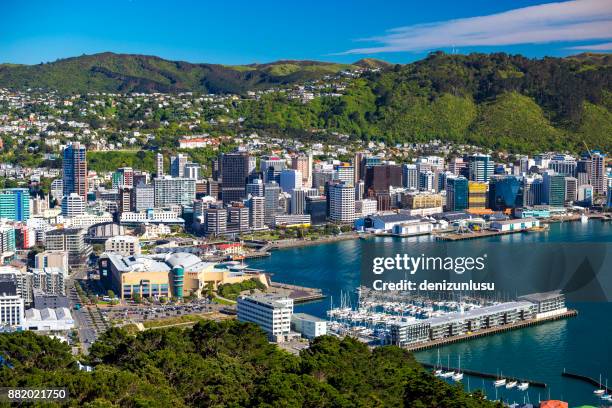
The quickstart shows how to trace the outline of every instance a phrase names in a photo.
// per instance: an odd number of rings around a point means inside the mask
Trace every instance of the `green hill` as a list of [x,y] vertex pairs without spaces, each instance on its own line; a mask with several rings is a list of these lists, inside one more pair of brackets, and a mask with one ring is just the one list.
[[54,62],[35,65],[26,65],[4,64],[0,65],[0,87],[17,88],[39,88],[52,89],[64,93],[80,93],[89,91],[112,92],[169,92],[196,91],[212,93],[243,93],[249,90],[294,83],[314,79],[352,67],[351,65],[309,61],[283,61],[267,64],[257,64],[242,66],[227,66],[215,64],[196,64],[180,61],[171,61],[152,56],[106,53],[87,55],[59,60]]

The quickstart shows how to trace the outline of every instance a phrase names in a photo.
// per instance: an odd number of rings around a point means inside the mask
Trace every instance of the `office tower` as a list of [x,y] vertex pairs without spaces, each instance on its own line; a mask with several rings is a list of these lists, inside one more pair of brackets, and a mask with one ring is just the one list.
[[248,232],[250,223],[249,218],[249,208],[242,203],[237,203],[235,202],[226,208],[228,213],[227,232],[229,233],[236,234]]
[[132,187],[134,184],[134,170],[130,167],[124,167],[116,170],[112,175],[112,188],[128,187]]
[[185,167],[188,161],[188,157],[181,153],[179,153],[175,156],[171,156],[170,167],[170,174],[172,177],[181,178],[185,177],[184,173]]
[[132,208],[132,188],[128,187],[123,187],[119,189],[118,213],[130,212]]
[[67,196],[73,193],[77,194],[86,199],[88,188],[86,147],[78,142],[74,142],[66,147],[63,152],[63,191],[62,196]]
[[468,196],[469,192],[468,185],[468,180],[462,176],[447,177],[446,184],[446,192],[447,196],[446,207],[448,211],[462,211],[468,209]]
[[12,326],[10,327],[20,326],[24,320],[24,299],[18,294],[17,285],[17,278],[15,274],[7,273],[2,273],[0,276],[0,326]]
[[77,228],[67,228],[48,231],[45,238],[45,246],[48,251],[64,251],[68,253],[68,260],[69,268],[74,269],[81,269],[86,267],[88,258],[92,251],[91,246],[85,243],[85,230]]
[[452,159],[451,159],[448,166],[449,170],[449,171],[458,176],[458,175],[462,175],[461,170],[467,168],[468,163],[467,163],[460,157],[456,157]]
[[233,201],[240,201],[246,198],[246,188],[247,178],[249,174],[249,156],[245,153],[228,153],[221,156],[221,195],[223,203],[227,204]]
[[263,197],[264,195],[264,185],[263,180],[259,179],[256,179],[246,185],[246,190],[247,198],[249,195],[254,196]]
[[140,184],[131,189],[132,196],[131,203],[132,207],[132,211],[137,212],[154,208],[155,206],[155,194],[153,185],[149,184]]
[[270,157],[262,157],[260,161],[260,170],[264,177],[264,183],[273,182],[280,183],[280,172],[286,168],[286,162],[275,156]]
[[219,181],[212,179],[214,178],[210,178],[207,180],[206,189],[206,195],[213,197],[215,200],[220,199],[221,191],[220,185]]
[[527,156],[521,156],[517,158],[516,163],[515,162],[519,174],[516,175],[528,174],[529,173],[530,165],[529,157]]
[[419,178],[419,190],[422,191],[434,191],[434,182],[435,174],[431,171],[427,170],[429,171],[419,172],[418,176]]
[[314,225],[324,224],[327,219],[327,201],[326,197],[322,196],[310,196],[306,198],[305,209],[305,213],[311,216],[311,223]]
[[350,186],[354,186],[354,180],[355,176],[354,174],[355,170],[353,166],[347,163],[343,163],[334,167],[334,179],[342,182]]
[[[365,187],[368,195],[380,193],[388,193],[390,187],[402,187],[402,168],[398,165],[380,164],[375,166],[366,167],[366,172]],[[366,162],[370,159],[368,158]]]
[[150,183],[149,174],[150,173],[144,172],[134,172],[133,179],[133,186],[143,185],[148,184]]
[[51,197],[59,202],[63,196],[63,179],[56,179],[51,182],[50,190],[51,196]]
[[489,186],[489,196],[488,200],[489,208],[495,211],[502,211],[509,208],[518,208],[523,206],[523,181],[517,176],[504,175],[502,176],[493,176],[490,181]]
[[192,162],[187,162],[184,167],[184,177],[190,179],[199,180],[200,178],[201,167],[200,164]]
[[63,217],[74,217],[85,213],[85,203],[82,197],[76,193],[72,193],[69,195],[64,197],[61,204],[61,209]]
[[0,254],[4,254],[8,252],[14,252],[16,249],[16,232],[15,227],[11,225],[5,224],[4,225],[0,224]]
[[291,193],[291,199],[290,214],[305,214],[306,197],[307,197],[308,190],[303,188],[298,189],[293,189]]
[[27,221],[30,217],[30,196],[28,188],[11,188],[9,189],[4,189],[0,190],[0,218],[4,218],[15,221]]
[[475,154],[468,157],[469,166],[468,164],[469,172],[469,179],[472,181],[483,182],[487,182],[491,178],[494,173],[494,164],[492,160],[490,155],[480,154]]
[[594,151],[591,153],[590,183],[593,187],[593,190],[595,194],[605,195],[607,190],[607,177],[605,165],[605,160],[606,156],[600,152]]
[[176,204],[186,206],[190,206],[195,198],[195,180],[183,178],[174,178],[167,176],[154,179],[154,199],[155,207],[158,208]]
[[572,177],[576,175],[577,169],[577,163],[575,158],[569,155],[560,154],[552,157],[548,164],[548,169],[552,170],[559,174],[566,176]]
[[419,183],[419,178],[417,166],[413,164],[403,164],[402,169],[402,184],[405,188],[414,189],[418,189]]
[[204,216],[204,234],[208,236],[217,236],[224,235],[227,231],[227,210],[220,206],[212,206],[203,210]]
[[318,169],[313,172],[313,187],[319,189],[320,192],[322,188],[324,188],[327,183],[333,180],[333,170],[329,169]]
[[341,183],[334,183],[329,186],[329,198],[328,196],[330,210],[329,213],[329,217],[331,221],[341,223],[352,223],[355,219],[355,194],[354,187]]
[[312,154],[309,153],[308,155],[300,155],[292,157],[291,168],[300,171],[302,177],[302,185],[308,188],[312,186]]
[[486,209],[487,193],[488,187],[487,183],[482,183],[471,181],[468,184],[468,208],[473,209]]
[[356,182],[355,187],[355,199],[358,201],[363,199],[365,195],[365,182],[362,180],[360,180]]
[[593,194],[593,187],[590,185],[580,185],[577,190],[577,198],[578,202],[582,205],[590,206],[592,204]]
[[590,173],[584,172],[580,172],[579,170],[576,177],[578,181],[578,185],[586,185],[590,184]]
[[302,175],[299,170],[289,169],[283,169],[280,174],[280,180],[279,184],[282,191],[290,193],[293,190],[302,187]]
[[256,230],[265,229],[265,197],[261,196],[252,196],[248,199],[249,213],[249,221],[251,229]]
[[455,174],[449,171],[443,171],[445,172],[437,171],[435,172],[434,173],[434,183],[436,192],[440,192],[446,190],[446,183],[447,179],[451,177],[455,177]]
[[269,183],[265,183],[264,187],[265,209],[265,217],[264,217],[266,225],[273,225],[274,217],[278,214],[279,210],[279,199],[281,192],[279,185],[275,182],[271,182]]
[[553,207],[563,207],[565,202],[565,176],[550,171],[543,174],[543,203]]
[[355,186],[361,180],[365,180],[365,154],[362,152],[357,152],[354,157],[353,162],[354,172],[354,176],[355,176],[354,180]]
[[576,178],[572,177],[565,177],[565,202],[567,202],[572,203],[577,201],[578,184],[578,180]]
[[294,301],[290,298],[274,294],[259,294],[248,296],[241,296],[238,298],[237,313],[237,317],[240,322],[248,322],[256,324],[267,334],[269,340],[277,342],[282,342],[290,336]]

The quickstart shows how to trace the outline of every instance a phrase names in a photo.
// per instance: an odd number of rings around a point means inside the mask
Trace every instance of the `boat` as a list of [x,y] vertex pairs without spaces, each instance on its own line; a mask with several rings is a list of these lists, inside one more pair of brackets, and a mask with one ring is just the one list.
[[601,387],[602,383],[601,382],[601,375],[600,373],[599,382],[599,389],[594,390],[593,393],[594,394],[597,396],[603,396],[606,392],[607,391],[602,388]]
[[507,383],[506,383],[505,387],[508,389],[509,389],[513,388],[517,386],[518,382],[513,380],[514,381],[511,381]]
[[528,389],[530,384],[528,383],[530,382],[521,382],[518,386],[517,388],[522,391],[524,391]]
[[458,371],[452,375],[452,380],[455,381],[460,381],[462,380],[464,376],[462,372],[461,374],[461,370],[460,355],[458,358]]
[[600,399],[606,401],[612,401],[612,395],[608,394],[605,394],[601,396]]
[[440,351],[438,348],[437,362],[436,367],[438,367],[438,368],[434,370],[434,376],[439,377],[442,375],[443,371],[440,367],[441,367],[440,358]]
[[589,219],[587,215],[584,213],[582,213],[580,217],[581,224],[582,223],[587,223]]
[[507,380],[504,378],[503,377],[503,373],[502,373],[500,378],[493,383],[496,388],[499,387],[503,386],[505,385]]

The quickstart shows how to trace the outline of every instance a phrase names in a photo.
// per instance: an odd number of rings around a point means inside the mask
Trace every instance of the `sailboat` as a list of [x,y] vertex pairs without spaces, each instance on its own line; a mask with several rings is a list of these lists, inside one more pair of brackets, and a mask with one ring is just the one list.
[[599,386],[600,388],[593,391],[593,395],[594,394],[598,396],[603,396],[601,395],[605,394],[606,390],[602,389],[601,386],[602,385],[601,380],[601,375],[600,373],[599,382]]
[[529,387],[529,382],[521,382],[518,386],[517,388],[522,391],[526,391]]
[[436,366],[437,368],[434,372],[434,376],[439,377],[443,374],[443,371],[440,367],[440,351],[438,348],[437,362]]
[[505,385],[507,389],[510,389],[516,387],[518,383],[516,380],[512,380],[512,381],[506,383],[506,385]]
[[[451,377],[456,373],[453,371],[445,371],[447,372],[443,372],[440,376],[443,378],[447,378]],[[450,356],[449,354],[447,364],[447,368],[450,368]]]
[[461,369],[460,356],[458,358],[458,370],[454,375],[453,373],[452,380],[455,381],[461,381],[463,378],[463,373],[461,373]]
[[608,401],[612,401],[612,395],[608,394],[607,392],[608,388],[607,383],[607,378],[606,380],[606,384],[604,394],[599,397],[603,400]]
[[502,373],[500,378],[493,383],[496,388],[499,387],[504,386],[506,384],[506,380],[507,379],[503,378],[503,373]]

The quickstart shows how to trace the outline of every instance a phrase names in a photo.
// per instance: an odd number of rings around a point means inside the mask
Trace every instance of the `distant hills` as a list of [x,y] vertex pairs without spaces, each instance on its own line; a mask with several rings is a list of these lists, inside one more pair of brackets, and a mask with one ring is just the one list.
[[51,89],[64,93],[77,93],[90,91],[111,92],[166,92],[198,91],[209,93],[242,93],[251,90],[301,82],[322,77],[346,69],[353,69],[360,66],[386,66],[385,62],[374,60],[362,60],[353,65],[311,61],[278,61],[273,63],[232,66],[213,64],[197,64],[181,61],[172,61],[153,56],[106,53],[86,55],[33,65],[0,64],[0,87],[21,88],[29,87]]
[[237,107],[246,127],[267,132],[280,132],[307,137],[320,129],[342,132],[364,139],[382,139],[392,143],[425,141],[437,138],[450,141],[524,152],[558,149],[579,150],[585,141],[592,147],[612,152],[612,60],[610,55],[587,53],[564,58],[531,59],[519,55],[489,54],[450,55],[435,51],[425,59],[408,64],[391,64],[375,59],[362,59],[350,65],[312,61],[278,61],[273,63],[232,66],[171,61],[149,56],[106,53],[76,57],[38,65],[0,64],[0,87],[19,88],[31,87],[53,89],[67,93],[93,91],[120,92],[165,92],[196,91],[216,93],[236,93],[301,82],[357,67],[380,68],[353,82],[342,97],[326,97],[307,104],[270,94],[258,101],[248,101]]

